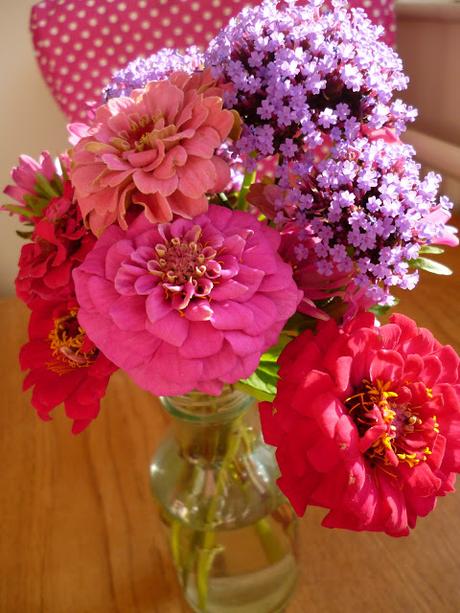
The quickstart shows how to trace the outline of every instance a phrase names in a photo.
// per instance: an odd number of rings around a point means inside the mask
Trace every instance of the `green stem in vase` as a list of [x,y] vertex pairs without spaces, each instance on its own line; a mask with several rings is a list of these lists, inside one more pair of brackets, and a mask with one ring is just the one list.
[[215,491],[209,505],[206,516],[206,526],[211,529],[206,529],[203,534],[202,541],[198,554],[197,565],[197,586],[199,606],[201,610],[205,611],[208,597],[208,581],[210,572],[214,558],[219,552],[219,547],[215,547],[215,533],[212,528],[215,524],[218,503],[228,478],[228,472],[235,457],[242,440],[242,430],[244,427],[240,418],[229,436],[227,449],[217,476]]
[[[255,525],[256,531],[268,561],[271,563],[275,563],[281,559],[282,559],[285,553],[266,518],[261,518]],[[242,432],[242,440],[249,454],[253,443],[253,435],[252,430],[248,428],[244,428]],[[262,487],[258,482],[258,476],[252,472],[250,465],[247,468],[253,486],[258,487]]]
[[[182,521],[178,519],[174,519],[171,523],[171,548],[176,567],[180,572],[182,586],[186,589],[190,572],[194,565],[195,561],[195,556],[193,552],[196,552],[199,545],[198,533],[194,533],[192,537],[193,541],[191,549],[192,554],[184,557],[182,553],[182,549],[180,541],[182,534]],[[198,472],[195,465],[193,483],[196,484]],[[190,498],[194,495],[192,490],[190,493]]]
[[268,561],[273,564],[284,558],[285,552],[278,540],[275,536],[269,523],[264,517],[255,524],[255,528],[263,548]]
[[175,519],[170,522],[171,530],[171,550],[173,558],[174,563],[177,568],[181,568],[180,538],[181,524],[180,520]]
[[238,196],[236,207],[239,210],[247,210],[248,206],[246,199],[248,193],[251,186],[254,182],[256,177],[256,171],[251,172],[246,172],[244,176],[243,181],[240,192]]

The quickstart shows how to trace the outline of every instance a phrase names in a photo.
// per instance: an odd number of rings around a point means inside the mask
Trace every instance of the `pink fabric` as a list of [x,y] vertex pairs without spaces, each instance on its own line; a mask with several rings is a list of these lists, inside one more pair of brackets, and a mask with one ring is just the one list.
[[[195,44],[204,47],[227,21],[249,3],[244,0],[43,0],[32,7],[30,24],[38,62],[43,75],[61,109],[72,120],[85,119],[89,102],[100,101],[102,87],[107,84],[112,73],[140,55],[147,56],[164,46],[181,48]],[[395,26],[392,0],[352,0],[352,6],[361,6],[367,11],[371,20],[385,27],[387,43],[393,44]]]

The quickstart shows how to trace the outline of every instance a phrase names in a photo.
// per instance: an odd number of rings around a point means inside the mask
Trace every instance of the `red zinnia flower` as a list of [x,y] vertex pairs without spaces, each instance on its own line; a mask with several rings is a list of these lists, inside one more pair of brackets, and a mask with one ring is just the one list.
[[430,332],[403,315],[393,314],[389,324],[377,328],[371,313],[359,316],[341,329],[332,321],[319,323],[317,335],[308,330],[287,346],[280,358],[280,380],[275,402],[261,404],[261,417],[266,442],[277,447],[277,457],[281,473],[279,485],[300,516],[309,504],[328,508],[329,512],[323,521],[324,526],[357,530],[383,531],[394,536],[407,535],[419,516],[425,516],[434,508],[437,497],[454,490],[455,474],[460,471],[460,411],[459,358],[451,346],[442,346]]
[[76,434],[82,431],[98,414],[100,407],[100,399],[104,396],[110,375],[118,368],[102,354],[89,339],[78,323],[77,318],[78,307],[73,302],[50,305],[47,301],[33,305],[29,326],[29,342],[21,348],[20,363],[23,370],[31,369],[24,381],[24,389],[34,386],[32,397],[32,404],[42,419],[46,421],[50,420],[49,412],[63,401],[67,416],[74,421],[72,432]]
[[74,193],[70,181],[65,181],[63,195],[50,201],[44,212],[43,218],[37,221],[32,237],[32,242],[27,244],[22,247],[19,263],[19,271],[16,281],[16,293],[29,307],[36,298],[53,301],[71,299],[74,295],[74,287],[71,274],[73,269],[82,262],[95,243],[95,238],[85,227],[78,207],[74,201]]

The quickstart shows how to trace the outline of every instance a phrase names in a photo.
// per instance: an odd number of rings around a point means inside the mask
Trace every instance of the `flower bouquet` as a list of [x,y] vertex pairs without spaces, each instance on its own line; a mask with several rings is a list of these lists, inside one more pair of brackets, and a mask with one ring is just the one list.
[[[20,352],[21,367],[28,371],[23,388],[33,388],[32,404],[44,421],[61,402],[77,434],[96,417],[111,374],[121,368],[142,388],[160,397],[176,421],[175,437],[163,445],[152,464],[152,484],[170,532],[171,551],[188,600],[197,611],[275,611],[287,601],[295,578],[294,517],[281,491],[299,516],[312,504],[328,509],[323,526],[404,535],[435,506],[437,497],[452,491],[460,463],[459,357],[404,315],[394,314],[382,326],[377,319],[397,304],[393,289],[414,289],[421,268],[440,275],[451,272],[430,257],[458,244],[455,229],[448,225],[452,203],[437,194],[441,177],[430,172],[422,180],[413,149],[399,138],[417,113],[394,95],[408,85],[400,60],[360,9],[350,9],[340,0],[327,3],[265,0],[259,7],[242,9],[205,49],[163,50],[148,58],[140,58],[115,74],[101,101],[89,111],[87,122],[69,125],[71,148],[54,162],[46,151],[38,162],[23,155],[5,192],[18,203],[2,207],[25,223],[16,290],[31,311],[28,342]],[[231,556],[242,544],[265,563],[238,565]],[[264,446],[253,415],[246,413],[255,398],[259,404]]]

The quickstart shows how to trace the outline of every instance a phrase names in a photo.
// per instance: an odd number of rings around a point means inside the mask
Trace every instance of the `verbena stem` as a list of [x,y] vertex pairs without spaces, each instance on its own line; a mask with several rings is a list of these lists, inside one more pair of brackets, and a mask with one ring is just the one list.
[[238,196],[236,208],[239,210],[247,210],[248,207],[246,199],[248,193],[251,186],[254,182],[256,177],[256,172],[255,170],[252,172],[246,172],[244,176],[243,181],[240,192]]

